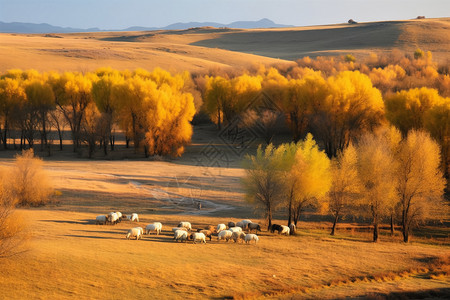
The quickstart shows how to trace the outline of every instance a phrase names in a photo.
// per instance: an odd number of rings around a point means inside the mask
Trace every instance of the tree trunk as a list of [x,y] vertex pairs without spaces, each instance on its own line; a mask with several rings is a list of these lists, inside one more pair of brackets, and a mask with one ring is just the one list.
[[377,242],[378,240],[379,233],[378,230],[378,223],[376,222],[372,225],[374,226],[373,237],[373,242]]
[[218,129],[221,130],[221,119],[220,108],[219,105],[217,109],[218,115]]
[[272,225],[272,210],[270,204],[269,204],[267,208],[268,212],[267,210],[268,224],[268,229],[269,231]]
[[7,146],[7,136],[8,126],[8,122],[7,117],[9,116],[5,116],[4,127],[4,135],[2,137],[4,146],[4,150],[5,149],[9,148]]
[[289,226],[291,224],[292,220],[292,203],[293,189],[291,188],[289,199],[288,214],[288,222],[287,226]]
[[391,214],[390,219],[390,224],[391,236],[394,236],[394,218],[393,214]]
[[403,241],[406,243],[410,242],[409,241],[409,234],[408,230],[404,230],[403,233]]
[[340,214],[336,213],[335,216],[334,222],[332,227],[332,231],[331,231],[330,235],[334,235],[333,236],[335,235],[335,230],[339,215]]

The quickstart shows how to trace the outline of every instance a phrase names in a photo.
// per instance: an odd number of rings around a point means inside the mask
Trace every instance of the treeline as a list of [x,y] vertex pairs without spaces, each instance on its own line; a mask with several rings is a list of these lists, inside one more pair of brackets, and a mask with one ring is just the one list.
[[297,143],[283,144],[275,148],[271,143],[266,147],[259,147],[255,155],[248,155],[244,162],[246,173],[243,182],[247,200],[262,209],[268,220],[269,229],[272,224],[272,216],[275,211],[284,210],[288,215],[287,224],[297,224],[301,214],[307,208],[313,207],[323,214],[331,214],[334,218],[331,234],[335,234],[336,225],[339,219],[345,216],[359,216],[369,219],[373,227],[373,241],[377,241],[379,236],[379,225],[384,221],[389,220],[391,225],[391,234],[394,234],[394,224],[400,223],[404,242],[409,242],[410,230],[435,212],[434,217],[439,219],[445,215],[446,207],[442,200],[445,184],[445,180],[440,169],[440,153],[438,145],[427,132],[412,130],[403,139],[399,130],[394,127],[381,127],[373,132],[363,134],[355,144],[351,143],[330,160],[324,151],[319,149],[311,134]]
[[[390,124],[396,126],[405,138],[410,130],[424,129],[439,143],[442,153],[442,168],[448,178],[450,157],[450,75],[448,65],[439,66],[432,61],[431,52],[426,53],[418,49],[412,57],[395,52],[385,57],[370,56],[366,61],[359,63],[350,55],[340,58],[331,57],[305,58],[297,61],[297,66],[281,69],[260,67],[248,70],[240,74],[232,73],[212,74],[196,80],[204,95],[204,109],[220,129],[239,115],[242,120],[242,126],[250,126],[255,123],[264,128],[264,138],[268,144],[276,132],[272,130],[278,119],[283,118],[288,126],[294,141],[298,141],[311,132],[330,158],[335,156],[364,134],[371,132],[381,125]],[[252,107],[252,101],[262,92],[274,105],[265,109]]]
[[[82,144],[88,145],[90,158],[99,145],[107,155],[108,148],[114,151],[115,139],[114,133],[117,127],[124,131],[128,145],[131,140],[136,151],[141,151],[147,155],[169,155],[178,156],[183,153],[185,145],[190,142],[192,131],[191,121],[196,111],[194,96],[196,92],[190,74],[186,72],[173,75],[168,72],[158,68],[151,72],[139,69],[133,72],[115,70],[107,68],[88,73],[68,72],[61,74],[55,72],[41,73],[34,71],[11,70],[0,76],[0,124],[1,143],[5,149],[9,147],[8,140],[14,131],[20,133],[20,148],[28,147],[33,148],[35,139],[40,139],[42,149],[50,147],[48,135],[52,129],[58,132],[61,150],[63,143],[63,131],[66,126],[70,127],[74,150],[78,150]],[[15,137],[13,141],[15,147]]]

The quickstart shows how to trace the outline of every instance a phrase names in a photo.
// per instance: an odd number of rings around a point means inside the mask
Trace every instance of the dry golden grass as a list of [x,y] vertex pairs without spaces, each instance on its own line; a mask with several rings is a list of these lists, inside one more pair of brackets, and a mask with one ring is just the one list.
[[[51,173],[57,189],[63,192],[57,202],[42,209],[19,210],[27,222],[32,238],[26,254],[6,260],[1,260],[2,268],[0,287],[3,297],[9,299],[42,298],[116,299],[132,297],[139,299],[169,299],[233,297],[238,298],[265,297],[331,298],[335,295],[365,294],[375,289],[368,289],[375,286],[384,291],[395,291],[407,286],[411,289],[416,276],[430,272],[429,279],[421,281],[416,290],[435,288],[448,284],[448,272],[432,269],[431,265],[450,255],[448,246],[417,243],[406,244],[383,237],[379,243],[371,243],[368,234],[347,234],[338,230],[336,238],[329,238],[328,229],[320,229],[324,225],[301,221],[299,236],[288,237],[262,232],[260,244],[252,245],[218,242],[215,237],[207,245],[173,242],[171,229],[181,221],[189,221],[197,228],[247,217],[263,223],[254,216],[251,208],[243,202],[242,190],[238,182],[244,171],[236,166],[229,168],[212,168],[209,174],[203,167],[192,165],[188,159],[192,148],[185,158],[172,161],[93,161],[64,159],[64,155],[53,157],[45,162],[45,167]],[[95,225],[93,221],[98,214],[103,214],[119,209],[127,214],[137,211],[140,215],[140,224],[124,221],[117,225]],[[139,225],[143,227],[154,221],[163,222],[163,234],[147,236],[139,241],[125,239],[126,229]],[[199,211],[187,200],[192,194],[205,202],[205,209]],[[187,179],[185,185],[176,186],[172,183],[181,178]],[[12,158],[2,158],[2,165],[12,165]],[[162,197],[164,191],[170,195],[170,199]],[[184,204],[173,204],[184,198]]]
[[294,60],[307,56],[330,55],[343,55],[351,53],[358,59],[373,53],[381,54],[390,52],[395,48],[411,54],[419,47],[426,51],[432,51],[435,61],[447,63],[450,50],[450,18],[433,19],[363,23],[351,25],[347,24],[320,26],[268,29],[254,29],[250,30],[203,28],[173,31],[125,32],[103,32],[93,33],[36,35],[14,34],[0,34],[0,73],[13,68],[29,69],[33,68],[42,71],[90,71],[107,66],[118,69],[131,69],[142,68],[151,70],[156,67],[161,67],[170,71],[205,71],[216,68],[243,68],[258,64],[291,64],[290,60]]

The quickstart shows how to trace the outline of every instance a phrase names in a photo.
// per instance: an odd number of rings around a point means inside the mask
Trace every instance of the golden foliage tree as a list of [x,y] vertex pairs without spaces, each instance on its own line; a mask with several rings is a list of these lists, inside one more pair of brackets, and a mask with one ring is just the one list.
[[19,109],[24,103],[26,100],[26,94],[23,87],[20,83],[20,79],[5,77],[4,79],[0,79],[0,115],[3,120],[3,133],[1,139],[6,150],[7,144],[8,133],[10,128],[10,124],[14,122],[18,113]]
[[48,175],[42,167],[43,163],[41,159],[35,157],[33,149],[23,150],[21,155],[16,155],[13,169],[11,170],[10,181],[11,196],[15,201],[13,202],[20,206],[39,206],[48,202],[49,198],[53,191]]
[[328,208],[334,217],[332,229],[330,234],[335,235],[336,225],[340,217],[349,212],[351,207],[354,207],[359,196],[360,184],[358,174],[358,167],[357,163],[358,161],[356,148],[351,144],[342,151],[339,151],[337,157],[333,158],[331,162],[331,171],[332,183],[328,195]]
[[428,133],[421,131],[411,130],[408,134],[405,140],[401,143],[400,148],[396,156],[397,167],[395,171],[396,187],[396,192],[400,203],[402,231],[404,242],[408,242],[410,232],[413,226],[426,217],[430,211],[439,210],[445,185],[445,181],[439,168],[440,164],[440,152],[438,144],[433,140]]
[[397,201],[395,191],[396,184],[394,175],[395,171],[395,161],[391,149],[391,144],[384,132],[378,132],[365,134],[359,141],[357,146],[358,164],[358,174],[360,185],[360,198],[361,209],[359,210],[361,214],[370,216],[372,220],[373,230],[373,241],[377,242],[379,234],[379,225],[384,217],[389,216],[396,201]]
[[327,82],[329,91],[327,97],[322,98],[323,101],[314,103],[314,109],[315,113],[313,125],[314,130],[319,138],[323,141],[326,153],[331,157],[336,155],[338,151],[347,147],[351,140],[359,137],[364,133],[372,130],[381,123],[384,116],[384,104],[379,90],[373,87],[369,77],[357,71],[345,71],[329,78]]
[[292,215],[294,224],[297,225],[300,215],[307,206],[316,206],[323,202],[328,191],[329,191],[331,184],[330,161],[325,152],[319,149],[311,134],[308,134],[304,140],[299,142],[296,150],[293,164],[290,173],[289,180],[287,180],[287,192],[292,198]]
[[245,198],[248,202],[263,210],[268,221],[268,230],[271,227],[273,214],[278,207],[283,203],[285,185],[283,181],[282,171],[285,148],[282,146],[275,148],[271,143],[264,149],[259,145],[256,155],[247,155],[244,160],[243,164],[245,169],[246,174],[242,181],[246,193]]
[[7,175],[9,170],[0,168],[0,258],[9,257],[20,253],[21,251],[20,247],[24,241],[26,237],[24,233],[24,224],[15,208],[16,204],[16,200],[11,193],[10,182],[10,177]]
[[439,95],[437,90],[423,87],[400,91],[385,99],[386,118],[401,131],[404,136],[406,136],[407,132],[412,129],[419,129],[423,127],[425,114],[430,109],[435,106],[443,103],[443,98]]

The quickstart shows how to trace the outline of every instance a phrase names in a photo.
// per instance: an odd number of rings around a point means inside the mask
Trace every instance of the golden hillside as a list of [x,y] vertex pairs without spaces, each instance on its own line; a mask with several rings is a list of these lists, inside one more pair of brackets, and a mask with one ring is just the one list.
[[52,70],[63,71],[67,70],[88,71],[101,67],[108,66],[118,69],[132,69],[139,68],[152,69],[157,66],[173,71],[189,70],[194,71],[205,71],[212,68],[229,67],[247,67],[254,64],[271,64],[288,63],[304,56],[337,55],[351,53],[359,59],[371,52],[381,53],[390,51],[395,48],[412,53],[417,47],[432,52],[437,61],[446,62],[450,56],[450,18],[431,19],[364,23],[270,29],[251,29],[247,30],[219,28],[196,28],[185,30],[133,32],[105,32],[70,34],[34,34],[0,34],[0,72],[15,68],[28,69],[32,68],[42,71]]

